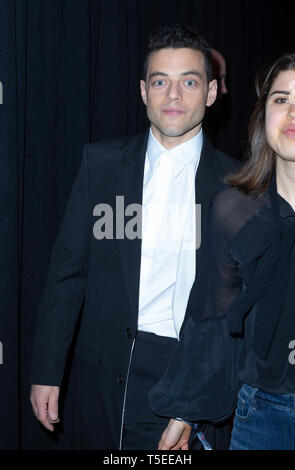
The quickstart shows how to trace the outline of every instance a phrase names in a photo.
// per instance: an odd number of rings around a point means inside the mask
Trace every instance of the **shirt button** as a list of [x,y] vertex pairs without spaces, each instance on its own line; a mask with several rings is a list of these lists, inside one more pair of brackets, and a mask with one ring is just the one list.
[[117,378],[118,383],[121,385],[123,384],[124,380],[122,375],[118,375]]
[[132,337],[132,332],[131,328],[127,328],[126,331],[126,335],[128,339],[131,339]]

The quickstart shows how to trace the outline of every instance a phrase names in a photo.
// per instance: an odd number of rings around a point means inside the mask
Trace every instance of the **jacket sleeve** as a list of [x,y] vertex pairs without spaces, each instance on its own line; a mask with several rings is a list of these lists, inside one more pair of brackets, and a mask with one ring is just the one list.
[[91,212],[88,194],[87,161],[87,144],[84,148],[81,166],[73,186],[63,220],[55,243],[52,251],[45,289],[40,303],[35,334],[31,375],[31,383],[45,385],[60,385],[62,381],[67,354],[72,338],[77,319],[85,296],[91,236]]
[[197,290],[196,301],[175,352],[164,375],[150,392],[150,403],[152,408],[157,415],[169,417],[179,417],[185,420],[196,422],[204,421],[221,422],[231,415],[235,407],[237,395],[240,384],[238,376],[238,363],[242,345],[242,339],[231,337],[227,324],[227,311],[241,290],[242,283],[238,270],[238,264],[233,258],[231,251],[231,241],[235,233],[236,228],[233,223],[235,218],[230,202],[234,194],[229,189],[219,192],[212,200],[208,209],[204,240],[202,239],[200,269],[197,279]]

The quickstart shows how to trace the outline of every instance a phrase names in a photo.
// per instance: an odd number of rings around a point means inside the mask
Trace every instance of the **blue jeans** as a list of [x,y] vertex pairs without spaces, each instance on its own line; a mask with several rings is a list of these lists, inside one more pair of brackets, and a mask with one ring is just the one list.
[[238,393],[238,402],[235,415],[231,441],[230,450],[295,450],[295,394],[287,394],[283,395],[266,393],[260,389],[244,384]]

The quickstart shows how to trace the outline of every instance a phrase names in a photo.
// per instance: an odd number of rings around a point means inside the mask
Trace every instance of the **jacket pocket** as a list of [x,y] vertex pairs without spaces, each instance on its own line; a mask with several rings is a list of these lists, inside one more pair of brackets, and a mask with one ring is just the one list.
[[81,359],[91,365],[96,367],[98,365],[100,358],[100,346],[98,342],[94,340],[87,338],[83,336],[79,336],[75,349],[75,355],[80,359]]

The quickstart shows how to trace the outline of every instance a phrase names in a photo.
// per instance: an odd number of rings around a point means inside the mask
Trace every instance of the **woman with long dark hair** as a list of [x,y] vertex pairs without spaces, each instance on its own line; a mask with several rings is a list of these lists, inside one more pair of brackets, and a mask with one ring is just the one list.
[[221,422],[235,413],[231,444],[231,450],[270,449],[295,449],[295,197],[295,54],[287,54],[273,63],[257,79],[258,100],[249,126],[250,146],[249,158],[239,172],[226,178],[229,185],[215,195],[208,210],[205,237],[203,241],[201,268],[197,281],[198,299],[165,375],[153,388],[150,398],[154,413],[172,418],[160,441],[159,449],[187,449],[192,427],[198,430],[198,422]]

